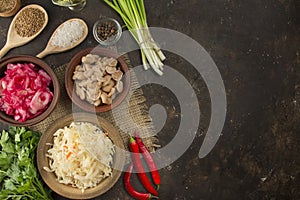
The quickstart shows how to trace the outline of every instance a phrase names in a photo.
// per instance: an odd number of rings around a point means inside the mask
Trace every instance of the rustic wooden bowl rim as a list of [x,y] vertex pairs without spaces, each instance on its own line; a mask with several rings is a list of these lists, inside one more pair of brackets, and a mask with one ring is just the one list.
[[[74,104],[85,111],[94,113],[98,113],[105,112],[111,110],[120,104],[126,97],[129,91],[130,87],[130,74],[127,63],[124,60],[121,56],[114,52],[105,48],[95,47],[97,48],[89,48],[82,50],[75,55],[68,64],[66,68],[65,77],[65,87],[68,95]],[[122,81],[123,81],[124,87],[123,91],[119,94],[117,94],[117,97],[113,100],[112,104],[106,105],[95,106],[91,104],[86,101],[80,99],[76,94],[74,90],[74,82],[72,79],[73,73],[76,66],[81,63],[81,58],[90,53],[96,54],[102,56],[113,57],[117,59],[118,60],[118,64],[123,72],[124,73]]]
[[74,121],[79,122],[89,122],[98,126],[104,131],[108,133],[108,136],[112,141],[115,146],[121,149],[125,149],[123,141],[120,134],[116,128],[107,120],[101,117],[94,114],[88,113],[73,113],[58,119],[52,124],[48,128],[42,135],[37,148],[37,163],[39,172],[41,176],[44,181],[53,191],[62,196],[67,198],[74,199],[90,199],[99,196],[107,191],[113,187],[120,177],[123,172],[115,169],[123,169],[125,162],[125,157],[122,152],[117,150],[114,154],[114,161],[113,166],[112,175],[103,180],[96,186],[92,188],[85,189],[83,193],[80,189],[76,188],[69,185],[62,184],[58,182],[54,173],[46,172],[43,168],[49,165],[49,159],[45,156],[47,152],[50,147],[47,143],[53,143],[54,133],[59,129],[69,125]]
[[34,63],[34,64],[42,69],[51,77],[52,81],[51,85],[53,94],[53,98],[50,104],[46,110],[44,112],[32,119],[26,120],[28,121],[22,122],[16,121],[13,117],[6,114],[2,111],[0,111],[0,121],[6,124],[14,126],[28,126],[36,124],[40,122],[46,118],[51,114],[58,102],[60,95],[60,87],[59,82],[56,75],[52,69],[47,63],[40,59],[36,57],[29,55],[17,55],[13,56],[5,57],[4,58],[0,60],[0,77],[2,77],[4,72],[6,69],[7,64],[12,63],[22,63],[27,62]]

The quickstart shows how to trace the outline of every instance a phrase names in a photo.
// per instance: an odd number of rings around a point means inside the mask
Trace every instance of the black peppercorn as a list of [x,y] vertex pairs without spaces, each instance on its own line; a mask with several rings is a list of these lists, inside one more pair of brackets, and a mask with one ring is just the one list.
[[116,34],[117,34],[117,30],[115,26],[112,22],[104,22],[106,23],[99,24],[97,28],[97,34],[100,39],[104,41],[105,40],[106,40],[110,37]]

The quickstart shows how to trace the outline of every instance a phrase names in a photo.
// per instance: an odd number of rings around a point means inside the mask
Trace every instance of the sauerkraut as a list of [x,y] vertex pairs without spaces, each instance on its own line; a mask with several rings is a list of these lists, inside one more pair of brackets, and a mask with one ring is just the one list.
[[46,155],[49,159],[49,167],[43,167],[46,171],[55,173],[60,184],[61,183],[71,185],[83,190],[89,188],[94,187],[107,177],[111,176],[112,172],[111,166],[113,161],[114,145],[108,136],[99,127],[87,122],[72,122],[70,125],[58,130],[54,134],[54,142]]

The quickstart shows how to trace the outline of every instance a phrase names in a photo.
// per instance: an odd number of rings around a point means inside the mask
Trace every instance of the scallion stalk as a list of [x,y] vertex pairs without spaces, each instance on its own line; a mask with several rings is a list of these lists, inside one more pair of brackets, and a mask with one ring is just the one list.
[[163,75],[163,62],[166,58],[165,56],[154,40],[149,30],[147,23],[146,10],[145,12],[144,0],[104,0],[105,4],[106,3],[120,15],[131,34],[136,41],[140,46],[143,65],[145,70],[149,69],[149,64],[155,72],[160,75]]

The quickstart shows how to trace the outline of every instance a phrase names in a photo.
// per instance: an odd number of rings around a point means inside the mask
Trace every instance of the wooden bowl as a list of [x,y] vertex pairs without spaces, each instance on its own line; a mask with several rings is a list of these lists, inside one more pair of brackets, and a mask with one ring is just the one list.
[[42,178],[47,185],[56,193],[64,197],[72,199],[90,199],[98,196],[106,192],[113,187],[120,177],[122,173],[119,169],[123,169],[125,162],[125,157],[122,152],[117,149],[116,150],[113,157],[112,171],[112,175],[108,177],[103,180],[96,186],[92,188],[85,189],[83,193],[81,189],[73,187],[70,185],[62,184],[57,181],[55,173],[48,172],[43,169],[45,166],[49,168],[49,158],[45,156],[47,152],[50,147],[47,143],[53,144],[54,139],[53,134],[59,129],[70,125],[73,121],[80,122],[89,122],[101,128],[103,131],[108,133],[108,137],[112,140],[113,144],[117,147],[124,149],[123,141],[117,129],[106,120],[99,116],[88,113],[73,113],[55,121],[42,135],[37,148],[37,163],[38,169]]
[[47,109],[43,111],[44,112],[39,115],[35,117],[24,122],[20,122],[15,120],[12,116],[7,115],[4,111],[0,111],[0,121],[8,125],[17,126],[29,126],[37,123],[43,120],[48,116],[49,116],[54,109],[59,99],[60,93],[60,88],[58,80],[54,72],[50,66],[42,60],[38,58],[28,55],[15,55],[17,56],[6,57],[0,60],[0,78],[1,78],[6,74],[4,74],[7,68],[7,64],[12,63],[32,63],[44,70],[51,78],[52,79],[52,83],[50,85],[50,90],[51,90],[53,94],[53,98]]
[[[69,97],[75,105],[88,112],[98,113],[105,112],[111,110],[120,104],[125,98],[128,93],[130,86],[130,75],[128,67],[126,63],[119,54],[118,55],[110,50],[103,48],[96,47],[98,48],[88,48],[81,51],[76,54],[71,60],[68,64],[66,69],[65,76],[65,85],[67,93]],[[118,62],[118,66],[124,74],[122,79],[124,86],[123,91],[117,95],[115,99],[113,99],[112,104],[102,104],[99,106],[95,106],[84,100],[81,100],[79,96],[75,93],[74,86],[74,82],[72,78],[76,66],[81,64],[81,58],[89,53],[96,54],[103,58],[103,56],[116,58]]]
[[21,6],[21,0],[15,0],[15,4],[13,8],[4,12],[0,12],[0,17],[10,17],[17,13],[19,10]]

